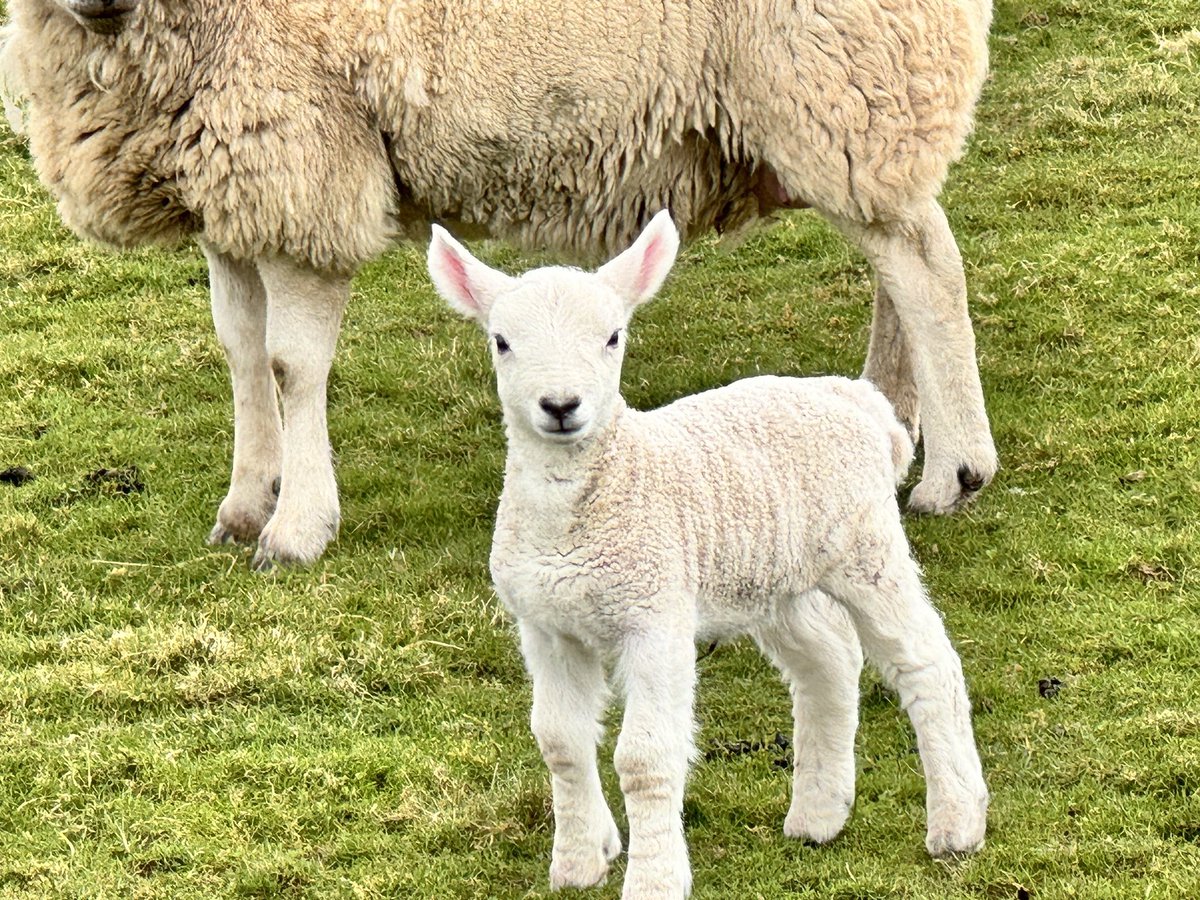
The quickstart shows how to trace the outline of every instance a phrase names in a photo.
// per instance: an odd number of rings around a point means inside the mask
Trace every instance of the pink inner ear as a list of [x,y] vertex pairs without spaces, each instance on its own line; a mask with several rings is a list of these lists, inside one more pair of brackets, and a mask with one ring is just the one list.
[[448,271],[452,284],[463,301],[475,309],[479,310],[479,304],[472,290],[465,263],[451,248],[443,246],[441,250],[443,264]]
[[636,294],[640,296],[645,293],[654,278],[658,263],[662,253],[662,238],[656,237],[649,242],[644,251],[638,275]]

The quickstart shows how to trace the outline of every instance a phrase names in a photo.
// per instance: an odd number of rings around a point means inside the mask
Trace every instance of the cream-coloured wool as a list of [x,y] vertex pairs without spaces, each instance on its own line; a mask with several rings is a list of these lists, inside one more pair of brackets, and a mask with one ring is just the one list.
[[665,212],[655,217],[634,246],[594,273],[551,267],[513,278],[489,269],[436,226],[428,264],[437,289],[452,306],[481,324],[489,334],[508,441],[508,456],[491,557],[496,592],[516,619],[533,688],[532,728],[552,777],[555,828],[550,886],[591,886],[603,879],[622,842],[601,790],[595,754],[607,694],[605,665],[614,666],[627,705],[615,757],[630,828],[625,898],[675,898],[687,895],[692,881],[680,814],[693,739],[694,641],[749,634],[783,672],[791,687],[795,717],[793,791],[784,834],[824,842],[839,834],[854,800],[854,744],[862,647],[897,690],[914,726],[927,780],[927,849],[935,855],[976,850],[983,843],[988,798],[972,733],[961,664],[924,590],[901,525],[894,489],[912,459],[912,443],[884,396],[865,380],[759,377],[690,397],[653,412],[628,410],[618,391],[626,325],[634,308],[654,294],[674,261],[679,238]]
[[259,561],[314,559],[337,530],[338,502],[325,425],[325,383],[352,272],[386,246],[393,233],[422,234],[432,219],[585,254],[626,244],[654,209],[670,207],[686,233],[735,226],[779,207],[814,206],[862,248],[877,272],[875,315],[865,372],[890,397],[915,435],[921,406],[926,447],[924,478],[910,496],[915,508],[947,512],[990,480],[997,466],[976,366],[961,260],[936,196],[971,127],[972,110],[986,72],[990,0],[618,0],[467,0],[449,5],[425,0],[10,0],[3,70],[23,95],[33,158],[65,221],[83,235],[123,247],[196,235],[209,258],[216,329],[230,361],[235,406],[234,473],[211,539],[259,539]]

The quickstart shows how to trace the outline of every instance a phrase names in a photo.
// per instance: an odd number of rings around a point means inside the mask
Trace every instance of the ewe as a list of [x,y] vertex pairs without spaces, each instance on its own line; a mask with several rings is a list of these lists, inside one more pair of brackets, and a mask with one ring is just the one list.
[[232,479],[210,539],[259,540],[258,563],[314,560],[337,532],[339,505],[326,428],[326,381],[353,270],[383,249],[394,231],[425,235],[430,221],[456,222],[527,243],[583,252],[626,245],[653,209],[670,207],[688,235],[713,227],[728,229],[782,207],[813,206],[861,248],[876,271],[875,315],[865,369],[916,435],[919,402],[925,442],[925,474],[909,500],[918,509],[947,512],[991,479],[997,464],[975,361],[962,263],[937,197],[951,162],[961,153],[986,69],[991,0],[554,0],[462,0],[451,4],[407,0],[10,0],[3,70],[25,96],[31,154],[65,221],[82,235],[125,246],[197,236],[208,256],[214,321],[232,375],[235,417]]
[[595,751],[606,694],[604,663],[613,663],[627,704],[615,756],[631,832],[624,897],[677,897],[687,894],[691,879],[680,813],[693,731],[694,641],[749,633],[792,685],[795,724],[793,793],[784,833],[824,843],[840,833],[854,797],[854,742],[862,645],[897,690],[914,726],[927,780],[927,849],[934,855],[976,850],[983,842],[988,797],[973,739],[960,661],[925,593],[901,525],[894,489],[911,459],[912,443],[884,397],[866,381],[755,377],[645,413],[628,409],[617,391],[627,323],[634,308],[654,294],[673,263],[679,238],[666,212],[656,216],[633,246],[594,273],[546,267],[513,279],[484,265],[435,225],[428,266],[437,289],[451,305],[483,326],[490,337],[509,450],[490,563],[497,592],[516,619],[533,688],[532,728],[552,777],[555,832],[550,876],[552,888],[600,882],[622,844],[599,784]]

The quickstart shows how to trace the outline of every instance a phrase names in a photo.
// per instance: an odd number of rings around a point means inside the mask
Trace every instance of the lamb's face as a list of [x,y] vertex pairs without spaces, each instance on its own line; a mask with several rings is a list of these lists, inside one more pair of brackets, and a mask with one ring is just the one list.
[[509,425],[548,442],[570,444],[584,440],[608,424],[618,406],[620,369],[625,345],[624,330],[634,309],[654,295],[673,265],[680,237],[667,211],[655,216],[632,246],[593,273],[556,267],[538,269],[515,279],[480,262],[436,224],[428,255],[428,267],[437,290],[453,308],[482,325],[489,335],[501,401]]
[[610,422],[617,404],[628,314],[624,301],[593,274],[563,269],[540,269],[518,280],[514,288],[498,297],[491,310],[487,325],[500,399],[509,424],[550,442],[568,444],[587,438]]
[[55,0],[59,5],[85,28],[97,34],[112,35],[119,33],[126,25],[132,12],[137,8],[142,0]]

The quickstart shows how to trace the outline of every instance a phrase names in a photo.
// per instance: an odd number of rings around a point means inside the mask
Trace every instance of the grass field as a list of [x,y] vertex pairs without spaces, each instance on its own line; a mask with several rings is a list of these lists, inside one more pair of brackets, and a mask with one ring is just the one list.
[[[397,248],[359,276],[329,393],[343,503],[342,534],[317,566],[263,577],[248,571],[249,551],[202,545],[227,483],[231,441],[230,389],[207,309],[206,272],[196,248],[111,255],[70,237],[34,177],[23,145],[4,131],[0,156],[0,470],[24,466],[34,480],[0,484],[0,897],[539,897],[547,894],[551,831],[548,780],[527,727],[529,696],[513,634],[488,585],[486,558],[504,451],[483,339],[444,308],[425,279],[421,248]],[[1191,898],[1200,896],[1200,238],[1200,38],[1194,1],[1054,0],[997,4],[993,66],[970,151],[943,196],[967,263],[982,374],[1004,469],[971,510],[949,519],[908,518],[909,535],[964,660],[993,807],[987,848],[964,862],[932,862],[923,851],[924,788],[912,733],[893,696],[865,677],[858,801],[847,831],[827,848],[783,839],[789,777],[770,739],[789,730],[787,694],[772,670],[747,644],[724,646],[701,661],[700,750],[685,809],[699,898]],[[624,379],[630,402],[646,407],[753,372],[856,373],[866,347],[870,291],[865,263],[815,217],[798,213],[733,249],[705,241],[688,249],[662,297],[637,316]],[[482,251],[492,263],[519,268],[533,262],[499,245]],[[623,861],[605,886],[580,896],[617,898]],[[609,799],[620,802],[607,764]]]

